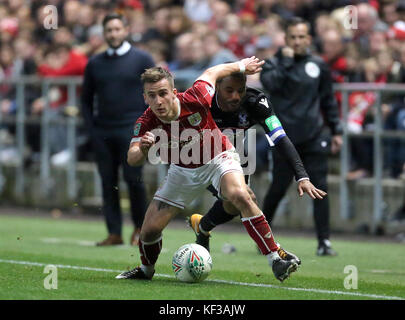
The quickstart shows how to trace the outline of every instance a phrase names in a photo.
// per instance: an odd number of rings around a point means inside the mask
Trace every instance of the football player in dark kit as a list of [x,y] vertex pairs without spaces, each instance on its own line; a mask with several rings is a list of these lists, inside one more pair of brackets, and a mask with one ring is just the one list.
[[[294,146],[284,131],[282,126],[274,113],[271,103],[265,94],[259,90],[252,88],[246,86],[246,75],[239,73],[235,73],[218,81],[217,82],[215,95],[212,101],[211,113],[217,125],[222,131],[226,129],[242,129],[245,133],[251,127],[258,124],[263,128],[270,145],[275,147],[276,150],[281,153],[295,174],[298,192],[301,197],[305,192],[313,199],[321,199],[327,194],[321,190],[318,189],[311,183],[300,158]],[[209,243],[210,231],[216,226],[227,222],[233,219],[239,212],[229,201],[225,201],[218,199],[206,215],[194,214],[189,218],[189,223],[196,235],[196,243],[202,245],[209,251]],[[287,260],[295,259],[300,264],[300,259],[296,256],[279,247],[278,252],[281,258]],[[218,195],[210,188],[207,188],[216,196]],[[246,174],[245,179],[250,178]],[[249,190],[252,195],[254,193]]]

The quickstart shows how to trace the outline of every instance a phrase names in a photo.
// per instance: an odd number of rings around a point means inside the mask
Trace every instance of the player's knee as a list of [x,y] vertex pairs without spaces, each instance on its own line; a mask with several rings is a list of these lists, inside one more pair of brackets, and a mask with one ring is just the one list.
[[240,214],[240,211],[229,201],[224,201],[223,203],[223,207],[226,213],[230,215],[234,215],[235,216]]
[[250,196],[253,202],[255,202],[257,205],[257,199],[255,195],[252,190],[248,187],[248,189],[247,189]]
[[157,228],[147,228],[145,231],[143,227],[140,234],[140,239],[144,242],[150,242],[154,241],[160,237],[161,235],[161,230],[160,230]]
[[149,242],[153,241],[158,238],[159,238],[162,232],[162,227],[157,223],[155,223],[150,221],[146,221],[142,226],[140,234],[140,239],[145,242]]
[[247,190],[241,187],[237,187],[230,190],[228,197],[232,204],[236,206],[237,208],[249,206],[253,201]]

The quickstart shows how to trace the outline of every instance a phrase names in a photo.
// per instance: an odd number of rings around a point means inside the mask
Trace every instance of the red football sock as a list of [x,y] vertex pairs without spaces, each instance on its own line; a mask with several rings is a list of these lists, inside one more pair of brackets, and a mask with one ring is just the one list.
[[259,248],[262,254],[265,255],[269,254],[269,253],[277,251],[278,247],[275,241],[270,227],[268,223],[263,214],[262,215],[246,218],[241,218],[242,222],[251,238],[255,241]]
[[160,238],[152,242],[145,242],[141,240],[139,242],[139,248],[141,259],[142,264],[146,266],[153,266],[156,262],[161,251],[162,247],[162,237],[160,237]]

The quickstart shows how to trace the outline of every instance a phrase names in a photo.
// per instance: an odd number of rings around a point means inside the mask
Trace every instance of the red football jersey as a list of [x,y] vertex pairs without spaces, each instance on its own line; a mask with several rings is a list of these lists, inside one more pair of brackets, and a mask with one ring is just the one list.
[[209,82],[199,80],[194,83],[192,87],[182,93],[177,93],[180,109],[180,113],[177,119],[169,122],[160,120],[149,107],[144,113],[136,122],[134,128],[134,134],[131,142],[139,141],[142,136],[148,131],[154,132],[156,138],[156,142],[152,151],[158,152],[162,161],[175,164],[187,168],[194,168],[199,167],[206,163],[220,153],[233,147],[227,137],[221,133],[212,117],[210,110],[212,100],[215,90]]

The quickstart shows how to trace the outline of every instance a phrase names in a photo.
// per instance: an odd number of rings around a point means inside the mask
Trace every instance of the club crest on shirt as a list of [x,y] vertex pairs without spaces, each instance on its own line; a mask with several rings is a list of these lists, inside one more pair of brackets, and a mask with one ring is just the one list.
[[318,77],[320,73],[320,69],[319,69],[318,65],[313,62],[307,62],[305,66],[305,71],[308,75],[309,76],[313,78],[317,78]]
[[243,112],[239,113],[239,121],[238,125],[241,127],[245,127],[249,126],[249,122],[247,114]]
[[187,118],[189,122],[192,126],[197,126],[201,123],[202,119],[202,118],[199,112],[195,113],[187,117]]

